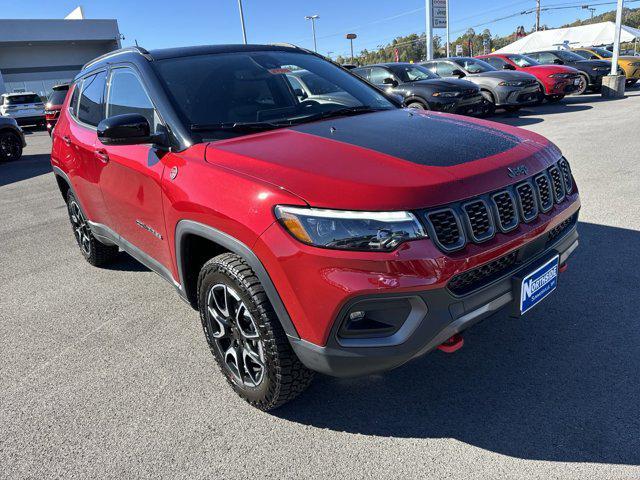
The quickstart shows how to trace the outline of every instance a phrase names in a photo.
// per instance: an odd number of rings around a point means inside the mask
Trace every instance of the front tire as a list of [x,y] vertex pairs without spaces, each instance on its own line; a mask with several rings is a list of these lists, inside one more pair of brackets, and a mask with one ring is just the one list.
[[20,160],[23,151],[22,142],[18,135],[17,135],[11,131],[7,131],[3,132],[0,132],[0,162]]
[[67,205],[69,217],[73,233],[77,243],[83,256],[91,265],[96,266],[104,265],[112,261],[118,254],[119,250],[117,246],[106,245],[97,240],[92,233],[88,222],[73,193],[69,191],[67,197]]
[[424,104],[420,102],[416,101],[413,101],[408,104],[407,103],[407,108],[411,108],[419,110],[428,110],[427,106]]
[[558,95],[550,95],[546,97],[547,102],[550,103],[556,103],[564,99],[565,95],[560,94]]
[[202,267],[198,281],[198,305],[204,333],[212,353],[223,375],[236,393],[254,407],[264,411],[272,410],[292,400],[307,388],[314,374],[302,364],[293,351],[261,284],[250,266],[240,256],[230,253],[225,253],[210,260]]
[[585,74],[581,74],[579,75],[580,79],[580,82],[578,86],[578,87],[574,93],[574,95],[580,95],[584,94],[587,90],[588,86],[588,78]]
[[484,118],[491,116],[495,113],[496,108],[495,104],[495,100],[491,92],[485,91],[487,90],[482,90],[481,93],[484,98],[480,116]]

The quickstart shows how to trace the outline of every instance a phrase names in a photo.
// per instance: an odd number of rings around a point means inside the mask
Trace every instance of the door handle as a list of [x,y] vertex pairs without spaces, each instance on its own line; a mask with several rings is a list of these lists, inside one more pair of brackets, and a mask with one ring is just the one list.
[[102,150],[96,150],[95,153],[95,157],[105,164],[109,162],[109,157],[106,151]]
[[63,142],[68,146],[71,146],[71,139],[70,137],[65,135],[65,136],[62,137]]

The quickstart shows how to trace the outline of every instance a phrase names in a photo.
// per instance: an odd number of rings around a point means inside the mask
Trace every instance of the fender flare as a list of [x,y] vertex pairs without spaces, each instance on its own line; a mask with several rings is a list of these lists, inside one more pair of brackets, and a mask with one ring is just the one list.
[[240,256],[249,264],[261,283],[287,336],[294,339],[300,339],[299,335],[283,302],[265,267],[253,251],[240,240],[210,226],[194,221],[185,219],[178,222],[175,231],[175,252],[180,284],[186,297],[189,295],[184,277],[184,249],[183,240],[188,235],[196,235],[211,241]]
[[429,104],[425,98],[415,95],[411,95],[404,99],[403,103],[404,105],[408,105],[409,103],[416,102],[423,104],[426,108],[426,110],[432,110],[431,106]]

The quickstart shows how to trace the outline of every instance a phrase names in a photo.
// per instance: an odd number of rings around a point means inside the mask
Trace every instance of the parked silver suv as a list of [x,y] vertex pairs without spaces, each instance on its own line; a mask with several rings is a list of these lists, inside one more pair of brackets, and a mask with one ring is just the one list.
[[474,83],[480,87],[482,93],[489,102],[493,104],[495,108],[503,108],[508,111],[516,111],[523,106],[538,102],[541,98],[542,93],[537,80],[533,75],[522,72],[498,70],[482,60],[470,57],[451,57],[424,62],[423,65],[440,76],[446,78],[463,78]]
[[0,96],[0,115],[13,118],[21,125],[37,125],[43,127],[45,126],[45,119],[44,104],[41,98],[36,94],[32,92],[23,92],[19,93],[5,93]]

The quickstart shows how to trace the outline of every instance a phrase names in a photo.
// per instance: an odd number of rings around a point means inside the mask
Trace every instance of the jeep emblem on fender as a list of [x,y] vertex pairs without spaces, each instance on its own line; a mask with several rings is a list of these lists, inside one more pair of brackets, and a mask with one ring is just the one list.
[[177,166],[174,166],[170,171],[170,179],[173,180],[175,179],[178,173],[178,169]]
[[508,167],[508,173],[509,177],[514,178],[521,175],[525,175],[529,172],[528,171],[527,167],[524,165],[518,165],[520,166],[512,167]]

